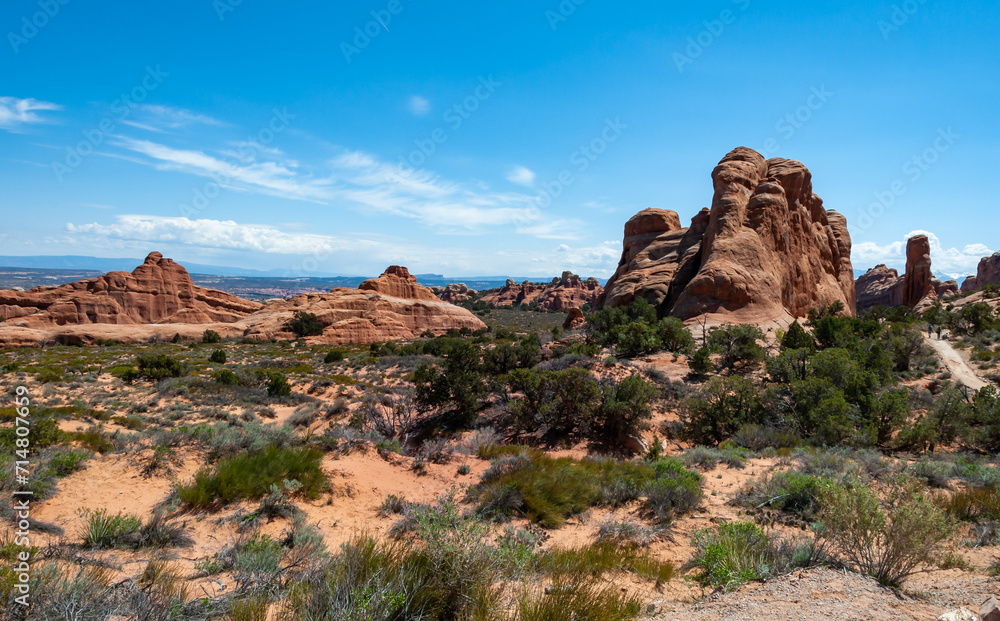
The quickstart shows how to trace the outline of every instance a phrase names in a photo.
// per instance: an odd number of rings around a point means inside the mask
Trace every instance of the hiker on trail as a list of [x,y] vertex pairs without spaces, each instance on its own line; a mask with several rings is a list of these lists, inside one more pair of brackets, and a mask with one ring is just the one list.
[[928,338],[930,338],[932,336],[933,328],[932,324],[928,324],[927,329],[928,334]]
[[942,328],[943,327],[939,326],[937,328],[937,334],[938,340],[941,340],[942,332]]

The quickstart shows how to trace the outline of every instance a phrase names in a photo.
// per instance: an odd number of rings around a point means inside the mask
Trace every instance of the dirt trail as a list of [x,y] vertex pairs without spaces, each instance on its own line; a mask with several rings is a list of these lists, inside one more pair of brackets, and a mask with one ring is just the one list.
[[954,349],[949,341],[935,339],[924,336],[925,340],[937,353],[952,375],[955,381],[965,385],[974,390],[978,390],[988,385],[962,357],[958,351]]

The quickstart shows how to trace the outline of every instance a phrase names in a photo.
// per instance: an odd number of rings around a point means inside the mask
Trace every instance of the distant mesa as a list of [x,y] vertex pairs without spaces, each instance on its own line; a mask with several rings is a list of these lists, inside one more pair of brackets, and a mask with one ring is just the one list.
[[859,311],[878,306],[894,307],[899,306],[906,306],[918,312],[926,311],[936,300],[959,292],[958,282],[951,280],[943,282],[933,276],[931,269],[930,244],[927,235],[917,235],[910,238],[907,243],[906,273],[901,277],[896,270],[881,264],[869,270],[856,281],[857,307]]
[[549,283],[538,283],[526,281],[519,284],[511,279],[507,280],[505,286],[500,289],[489,292],[481,298],[482,302],[499,306],[517,306],[523,304],[536,304],[541,310],[563,311],[588,305],[593,306],[604,290],[597,279],[592,277],[585,279],[569,271],[564,271],[560,277],[554,277]]
[[625,225],[622,257],[615,273],[596,302],[599,307],[619,307],[643,297],[662,313],[686,320],[708,314],[720,321],[755,323],[790,322],[792,318],[805,316],[809,310],[839,302],[853,314],[855,299],[850,237],[844,215],[824,209],[822,199],[812,192],[812,173],[800,162],[779,158],[767,159],[752,149],[740,147],[726,155],[712,173],[714,193],[711,209],[702,209],[684,229],[675,210],[646,209],[633,216]]
[[365,343],[414,338],[427,331],[440,335],[452,328],[478,330],[487,326],[467,310],[442,301],[429,289],[418,284],[405,267],[391,266],[380,277],[362,282],[358,289],[338,288],[326,293],[306,294],[262,304],[194,285],[186,269],[155,251],[133,272],[112,272],[101,277],[53,287],[40,287],[24,292],[0,289],[0,344],[30,345],[47,342],[87,343],[104,338],[133,343],[180,334],[186,339],[199,338],[204,329],[213,329],[226,337],[239,336],[262,340],[295,338],[284,327],[297,311],[312,313],[324,324],[323,334],[309,338],[310,342],[334,344]]

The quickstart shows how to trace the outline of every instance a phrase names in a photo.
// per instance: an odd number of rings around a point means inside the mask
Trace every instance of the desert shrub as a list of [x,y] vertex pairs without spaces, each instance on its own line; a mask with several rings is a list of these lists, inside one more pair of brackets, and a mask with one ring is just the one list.
[[609,383],[603,387],[601,400],[592,429],[592,437],[614,442],[623,440],[630,437],[639,437],[642,432],[650,428],[649,421],[652,416],[651,403],[659,397],[659,389],[635,374],[617,384]]
[[815,563],[819,552],[811,541],[783,541],[773,539],[751,522],[734,522],[696,532],[692,538],[697,553],[691,563],[702,570],[695,578],[704,586],[715,586],[730,589],[746,582],[773,577],[800,567],[807,567]]
[[210,362],[220,364],[224,364],[227,360],[227,356],[225,350],[217,349],[212,352],[209,357]]
[[968,488],[957,491],[945,497],[939,497],[936,504],[953,517],[961,520],[976,522],[1000,520],[1000,488],[993,487],[985,488]]
[[597,536],[598,543],[605,542],[613,542],[622,546],[632,545],[644,547],[662,539],[666,536],[666,531],[656,526],[648,526],[639,522],[621,521],[607,519],[599,525]]
[[745,465],[749,454],[747,450],[735,445],[728,444],[720,448],[715,448],[700,446],[695,447],[686,451],[679,458],[685,466],[698,468],[702,470],[712,470],[720,463],[724,463],[731,468],[742,469]]
[[328,351],[324,358],[324,363],[329,364],[343,361],[345,358],[345,353],[341,350],[336,349]]
[[705,376],[715,368],[711,360],[711,352],[707,347],[703,347],[696,350],[689,360],[688,364],[692,374],[696,376]]
[[294,333],[297,338],[322,335],[325,325],[324,323],[318,320],[314,314],[302,311],[296,311],[291,319],[286,322],[284,329]]
[[[62,435],[55,420],[48,418],[35,418],[29,428],[27,437],[29,446],[34,449],[43,448],[54,445],[60,441]],[[7,452],[12,451],[17,445],[17,440],[20,438],[13,427],[0,428],[0,446]]]
[[[135,359],[137,379],[144,379],[152,381],[158,381],[167,378],[173,378],[180,377],[185,374],[184,365],[180,361],[163,354],[141,354]],[[122,373],[122,380],[130,374],[126,371]]]
[[445,621],[455,619],[497,619],[494,614],[510,600],[512,585],[508,579],[518,573],[517,557],[504,545],[493,545],[488,531],[479,523],[462,517],[455,506],[449,503],[438,507],[416,507],[412,509],[413,538],[384,542],[362,535],[342,545],[339,553],[321,570],[307,575],[289,595],[287,606],[291,617],[331,621],[345,619],[423,619],[429,621]]
[[423,364],[412,374],[415,387],[415,401],[425,410],[437,408],[442,410],[442,418],[447,427],[462,428],[472,423],[481,408],[485,405],[484,400],[488,393],[488,389],[481,372],[482,365],[479,347],[464,340],[457,340],[439,368]]
[[682,438],[691,442],[709,445],[715,445],[724,441],[746,425],[763,423],[763,411],[757,387],[750,381],[740,376],[712,378],[702,387],[697,396],[685,399],[681,405],[681,418],[683,423]]
[[223,369],[213,373],[213,379],[219,383],[228,386],[236,386],[240,384],[239,377],[236,373],[228,369]]
[[793,448],[801,444],[802,440],[793,434],[781,431],[777,429],[756,424],[742,425],[730,438],[729,442],[736,446],[748,449],[755,452],[759,452],[766,448]]
[[883,499],[873,491],[865,487],[848,488],[839,486],[831,486],[825,490],[821,500],[822,509],[820,517],[826,529],[825,533],[840,554],[849,565],[886,585],[899,586],[919,565],[933,560],[939,544],[951,536],[955,527],[947,515],[928,498],[925,487],[913,477],[902,475],[890,482]]
[[183,546],[189,546],[193,544],[193,539],[187,535],[185,527],[179,524],[169,522],[162,510],[155,510],[141,526],[136,534],[134,543],[135,547],[146,547],[159,548]]
[[85,514],[86,521],[83,532],[83,546],[88,548],[101,549],[113,548],[124,545],[131,545],[141,526],[141,520],[136,516],[128,514],[109,514],[106,509],[99,509]]
[[231,424],[219,423],[212,427],[200,426],[190,430],[193,436],[208,441],[209,457],[213,461],[222,458],[231,457],[241,453],[255,453],[263,451],[267,447],[286,448],[300,442],[292,428],[286,426],[266,425],[255,423],[243,423]]
[[276,371],[270,371],[268,375],[266,386],[268,396],[273,397],[282,397],[291,395],[291,387],[288,382],[286,377],[283,373]]
[[202,338],[202,342],[208,344],[216,344],[221,342],[221,336],[216,331],[208,329],[203,332]]
[[653,464],[654,476],[647,484],[643,492],[646,497],[644,504],[646,510],[662,522],[669,522],[673,517],[691,511],[702,499],[700,484],[701,478],[699,474],[685,469],[680,462],[672,459],[660,459]]
[[521,433],[532,433],[542,428],[561,437],[573,434],[588,435],[593,426],[595,414],[600,404],[601,391],[597,381],[587,369],[576,367],[560,371],[542,371],[527,369],[516,369],[503,378],[510,391],[518,393],[522,396],[510,401],[507,414],[513,429]]
[[176,487],[176,491],[181,501],[198,508],[207,508],[219,501],[226,503],[243,499],[258,499],[267,494],[272,485],[280,485],[286,480],[297,480],[301,485],[299,492],[306,497],[315,498],[327,486],[327,479],[320,466],[322,453],[314,449],[298,448],[281,448],[269,446],[261,452],[240,454],[222,460],[213,468],[199,471],[190,485]]
[[820,501],[824,488],[833,484],[830,479],[795,471],[775,473],[758,481],[748,484],[735,499],[735,503],[752,509],[771,508],[792,514],[801,519],[811,521],[820,510]]
[[521,599],[518,606],[519,619],[523,621],[574,621],[578,619],[599,619],[603,621],[624,621],[635,618],[641,610],[641,600],[635,595],[628,594],[613,586],[591,578],[582,580],[577,577],[560,575],[556,577],[543,595],[525,594]]
[[70,449],[56,452],[49,460],[48,465],[53,471],[55,475],[61,477],[66,476],[77,470],[84,461],[90,457],[90,453],[86,451]]
[[781,341],[781,348],[783,351],[804,349],[811,351],[815,350],[815,342],[812,336],[808,334],[796,319],[790,326]]
[[757,341],[765,341],[765,336],[759,328],[746,324],[726,324],[712,331],[709,336],[709,345],[712,350],[721,354],[724,366],[731,369],[748,369],[757,366],[766,359],[766,349]]

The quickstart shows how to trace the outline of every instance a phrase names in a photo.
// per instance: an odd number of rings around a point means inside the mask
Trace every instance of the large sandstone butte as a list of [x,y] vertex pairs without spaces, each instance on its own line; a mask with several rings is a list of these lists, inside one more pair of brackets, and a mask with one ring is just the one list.
[[564,311],[586,305],[594,305],[603,290],[598,280],[594,278],[583,279],[569,271],[564,271],[560,277],[554,277],[550,283],[535,283],[528,281],[519,284],[509,278],[503,288],[489,292],[481,298],[484,302],[500,306],[514,306],[535,303],[543,310]]
[[811,172],[798,161],[776,158],[768,160],[752,149],[741,147],[729,152],[712,173],[715,194],[711,207],[696,214],[688,228],[682,228],[676,211],[651,208],[638,213],[626,223],[622,256],[617,269],[596,304],[611,307],[626,305],[642,296],[666,315],[689,319],[708,313],[727,320],[760,323],[779,322],[806,315],[809,310],[840,302],[853,314],[855,306],[851,243],[844,216],[824,209],[822,199],[812,192]]
[[131,272],[116,271],[97,278],[74,282],[55,287],[40,287],[24,292],[0,290],[0,317],[22,327],[42,327],[87,324],[110,324],[125,325],[171,323],[202,324],[216,322],[231,322],[243,318],[261,308],[261,304],[240,298],[227,293],[196,286],[185,268],[158,252],[151,252],[143,263]]
[[305,294],[263,305],[220,292],[195,287],[183,267],[157,253],[150,253],[144,264],[131,273],[113,272],[99,278],[25,292],[0,291],[0,316],[9,319],[0,324],[0,344],[31,345],[48,342],[71,343],[90,343],[102,338],[127,342],[143,342],[150,339],[169,339],[176,333],[189,340],[198,339],[206,328],[214,330],[224,337],[244,337],[262,340],[295,337],[284,327],[297,311],[312,313],[325,325],[322,336],[310,337],[310,342],[334,344],[365,343],[414,338],[427,331],[439,335],[453,328],[483,329],[486,325],[467,310],[439,300],[429,289],[419,285],[405,267],[391,266],[378,278],[365,281],[357,289],[339,288],[326,293]]
[[963,281],[960,291],[967,292],[972,292],[977,290],[988,284],[1000,286],[1000,251],[991,256],[982,258],[978,266],[977,276],[970,276]]
[[339,288],[323,293],[298,295],[288,300],[271,302],[257,313],[237,323],[245,328],[244,337],[266,340],[273,338],[293,338],[284,327],[297,311],[312,313],[325,325],[322,335],[308,338],[309,342],[329,344],[367,343],[416,338],[426,331],[441,335],[451,329],[467,328],[474,330],[486,328],[485,324],[468,310],[439,300],[430,289],[418,284],[415,277],[404,267],[391,266],[378,278],[365,281],[357,289]]
[[855,285],[858,311],[878,306],[894,307],[899,306],[906,306],[919,312],[927,309],[936,299],[959,292],[956,281],[941,281],[933,276],[931,268],[930,245],[927,235],[916,235],[908,239],[906,269],[904,276],[900,277],[897,271],[881,264],[869,270],[856,281]]

